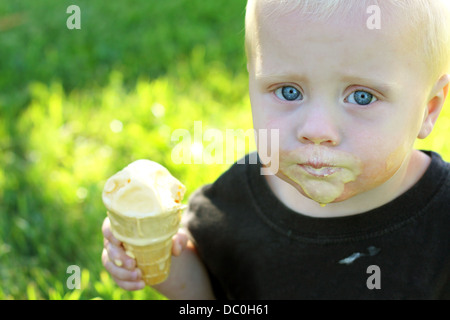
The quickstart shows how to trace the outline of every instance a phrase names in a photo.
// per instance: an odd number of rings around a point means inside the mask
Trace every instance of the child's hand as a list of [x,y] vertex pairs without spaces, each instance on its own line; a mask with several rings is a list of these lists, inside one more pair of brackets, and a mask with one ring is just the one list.
[[[102,230],[104,237],[104,248],[102,254],[102,262],[105,268],[110,274],[115,282],[123,289],[131,291],[143,289],[145,286],[140,269],[136,267],[136,261],[125,253],[125,250],[121,241],[114,237],[110,229],[110,223],[109,218],[105,218],[102,226]],[[179,256],[186,247],[188,239],[187,235],[181,232],[180,232],[173,237],[172,255]]]

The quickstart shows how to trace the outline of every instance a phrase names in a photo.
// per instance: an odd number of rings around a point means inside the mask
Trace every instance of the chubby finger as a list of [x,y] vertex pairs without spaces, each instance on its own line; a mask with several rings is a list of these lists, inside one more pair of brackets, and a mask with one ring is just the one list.
[[104,249],[102,255],[102,262],[105,268],[110,274],[116,282],[140,282],[142,278],[142,274],[140,269],[136,268],[133,270],[129,270],[122,267],[117,266],[114,262],[110,260],[106,249]]
[[124,268],[130,270],[134,270],[136,267],[136,260],[128,255],[127,254],[123,246],[121,246],[123,245],[117,246],[111,243],[107,243],[105,247],[109,260],[115,264],[116,266]]
[[121,245],[121,241],[114,237],[110,227],[110,221],[108,217],[106,217],[102,225],[102,232],[104,236],[104,238],[114,245],[119,246]]
[[177,234],[173,236],[172,240],[173,240],[172,250],[172,254],[176,257],[179,256],[186,247],[188,241],[188,237],[187,234],[180,229],[180,230]]

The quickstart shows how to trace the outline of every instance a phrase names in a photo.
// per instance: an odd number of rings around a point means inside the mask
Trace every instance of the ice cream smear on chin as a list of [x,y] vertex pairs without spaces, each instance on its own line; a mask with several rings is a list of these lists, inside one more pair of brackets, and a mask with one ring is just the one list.
[[138,217],[156,215],[180,206],[186,190],[185,186],[173,176],[170,173],[165,167],[153,161],[142,159],[133,162],[123,169],[108,179],[105,184],[102,195],[103,201],[108,210],[115,211],[127,216],[134,216]]
[[336,200],[344,193],[345,188],[345,184],[356,180],[361,173],[361,161],[350,154],[341,152],[336,154],[331,154],[322,149],[315,149],[311,151],[309,150],[301,154],[300,158],[290,162],[287,166],[281,169],[284,175],[301,187],[304,193],[311,199],[323,206]]

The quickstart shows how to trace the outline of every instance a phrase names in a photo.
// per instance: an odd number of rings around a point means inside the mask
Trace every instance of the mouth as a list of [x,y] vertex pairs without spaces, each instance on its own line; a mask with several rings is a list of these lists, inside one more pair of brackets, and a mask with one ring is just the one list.
[[307,163],[305,164],[298,164],[298,166],[302,168],[305,172],[312,176],[319,178],[324,178],[332,175],[339,171],[341,169],[338,167],[331,166],[324,164],[316,164]]

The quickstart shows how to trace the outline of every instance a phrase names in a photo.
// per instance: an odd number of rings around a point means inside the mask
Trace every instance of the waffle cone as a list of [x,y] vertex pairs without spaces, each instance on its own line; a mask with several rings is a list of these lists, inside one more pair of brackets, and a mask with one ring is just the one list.
[[107,211],[111,224],[111,230],[116,238],[123,242],[127,254],[136,259],[137,267],[141,269],[144,281],[149,285],[153,285],[165,281],[169,274],[171,261],[172,238],[177,232],[179,227],[182,211],[185,206],[180,206],[154,216],[138,217],[125,216],[111,210]]
[[123,243],[128,254],[134,257],[137,263],[137,267],[141,270],[145,283],[151,286],[162,282],[166,280],[169,274],[171,262],[171,257],[172,239],[168,238],[167,240],[155,243],[151,245],[143,246],[138,246],[127,243]]

